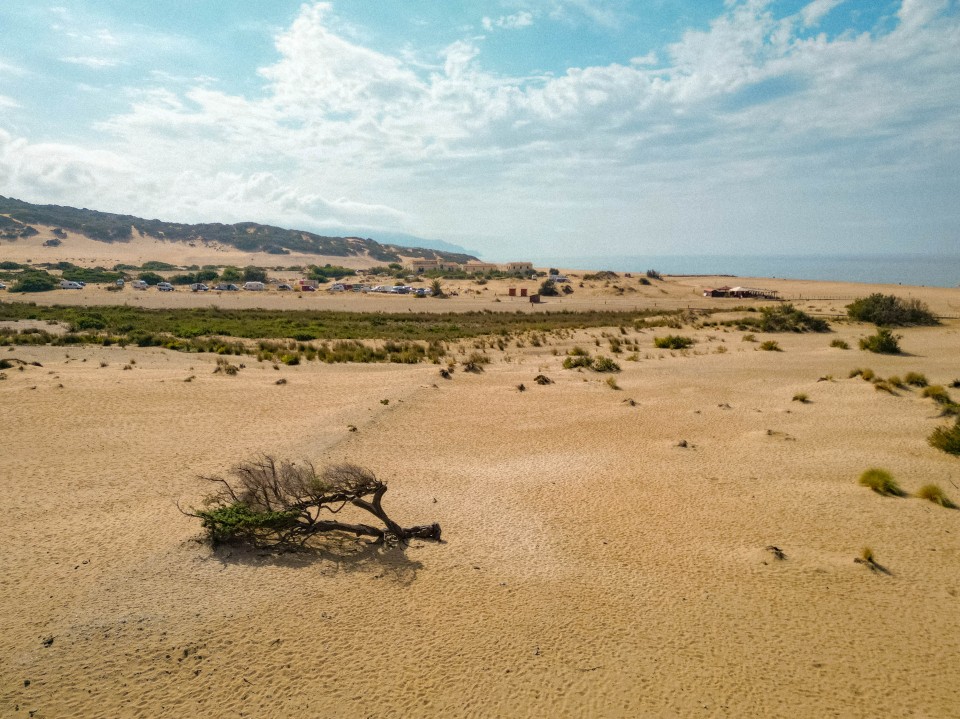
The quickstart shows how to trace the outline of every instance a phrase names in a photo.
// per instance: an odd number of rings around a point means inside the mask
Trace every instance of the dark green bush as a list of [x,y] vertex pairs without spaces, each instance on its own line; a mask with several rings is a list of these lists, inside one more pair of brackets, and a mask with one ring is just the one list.
[[538,291],[541,296],[558,296],[559,292],[554,281],[549,279],[542,282]]
[[829,322],[820,318],[816,318],[798,309],[793,304],[784,304],[775,306],[761,307],[759,318],[747,318],[746,323],[755,325],[760,331],[773,333],[780,332],[816,332],[820,333],[830,331]]
[[875,353],[888,354],[901,354],[901,349],[898,342],[900,335],[894,335],[889,328],[880,327],[876,334],[860,339],[859,344],[862,350],[870,351]]
[[590,368],[597,372],[619,372],[621,369],[619,365],[613,360],[609,358],[601,356],[597,356],[590,364]]
[[163,277],[156,273],[148,271],[149,272],[141,272],[137,278],[145,282],[149,285],[156,285],[161,282],[164,281]]
[[917,299],[909,299],[905,300],[897,296],[875,293],[864,298],[859,298],[847,306],[848,316],[852,319],[887,327],[925,325],[938,325],[939,321],[926,304]]
[[694,340],[690,337],[667,335],[668,336],[654,338],[654,346],[658,348],[669,349],[684,349],[688,348],[694,344]]
[[54,276],[47,272],[42,270],[30,270],[22,273],[14,284],[9,288],[9,292],[42,292],[54,290],[58,287],[59,283],[58,279]]

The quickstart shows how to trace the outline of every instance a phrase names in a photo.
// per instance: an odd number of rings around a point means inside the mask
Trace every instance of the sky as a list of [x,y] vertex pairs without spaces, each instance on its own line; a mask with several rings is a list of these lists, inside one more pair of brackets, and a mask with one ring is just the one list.
[[655,254],[824,254],[893,253],[960,254],[960,0],[407,0],[403,2],[250,0],[4,0],[0,5],[0,195],[180,222],[261,222],[299,229],[389,239],[397,233],[457,243],[493,260]]

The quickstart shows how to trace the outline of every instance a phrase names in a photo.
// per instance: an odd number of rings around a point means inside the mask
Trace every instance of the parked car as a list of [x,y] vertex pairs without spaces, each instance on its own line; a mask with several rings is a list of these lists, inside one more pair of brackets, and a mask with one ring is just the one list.
[[0,282],[0,290],[5,290],[7,287],[7,285],[2,282]]
[[123,288],[125,285],[125,280],[122,278],[116,280],[115,285],[118,287]]
[[157,284],[157,289],[162,292],[174,291],[174,286],[168,282],[161,282]]
[[194,292],[205,292],[209,290],[209,287],[203,283],[196,283],[189,285],[189,289]]
[[282,284],[278,284],[277,289],[279,291],[292,291],[292,288],[293,289],[291,285],[284,283],[280,283]]
[[132,288],[136,290],[145,290],[149,287],[146,281],[138,279],[132,282]]
[[61,289],[82,289],[83,285],[78,282],[66,280],[62,280],[59,285]]

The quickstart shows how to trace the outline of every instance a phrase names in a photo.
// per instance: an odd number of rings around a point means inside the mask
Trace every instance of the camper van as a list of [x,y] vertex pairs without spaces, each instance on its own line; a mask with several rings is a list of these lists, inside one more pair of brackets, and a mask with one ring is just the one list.
[[60,283],[60,289],[82,289],[83,285],[78,282],[66,280],[62,280]]
[[139,279],[132,282],[132,288],[136,290],[146,290],[148,286],[147,282]]
[[255,281],[247,281],[243,286],[243,290],[254,291],[261,291],[265,289],[265,286],[263,282]]

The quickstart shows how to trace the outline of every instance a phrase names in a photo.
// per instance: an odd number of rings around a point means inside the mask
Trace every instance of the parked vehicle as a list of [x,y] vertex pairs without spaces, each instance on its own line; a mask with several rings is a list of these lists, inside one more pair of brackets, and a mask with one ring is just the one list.
[[168,282],[161,282],[157,284],[157,290],[164,292],[174,291],[174,286]]
[[219,291],[239,291],[240,288],[235,284],[231,283],[220,283],[214,287],[214,290]]
[[0,290],[4,290],[8,287],[2,282],[0,282]]
[[189,285],[189,289],[194,292],[205,292],[209,290],[209,287],[203,283],[196,283]]
[[140,279],[133,281],[132,285],[131,285],[133,289],[138,290],[145,290],[149,287],[146,281]]
[[78,282],[66,280],[62,280],[59,285],[61,289],[82,289],[83,285]]
[[118,287],[123,288],[125,285],[125,280],[122,278],[116,280],[115,285]]
[[247,281],[243,286],[243,290],[254,291],[262,291],[266,288],[263,282],[255,281]]
[[292,288],[293,289],[291,285],[284,283],[280,283],[282,284],[278,284],[277,289],[279,291],[292,291]]

